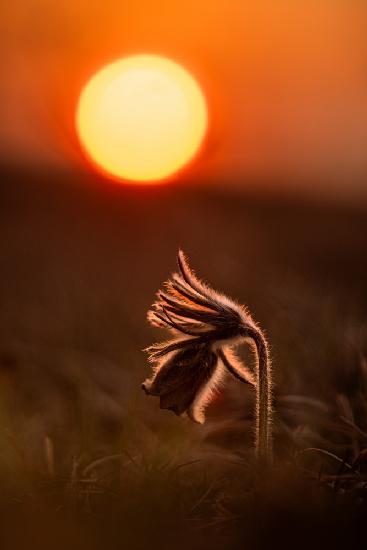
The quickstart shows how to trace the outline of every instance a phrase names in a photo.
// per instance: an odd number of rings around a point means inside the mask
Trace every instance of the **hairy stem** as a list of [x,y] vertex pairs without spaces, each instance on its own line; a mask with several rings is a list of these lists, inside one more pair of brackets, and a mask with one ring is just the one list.
[[268,465],[272,462],[272,381],[271,363],[268,346],[265,336],[259,328],[251,328],[248,332],[248,337],[254,341],[257,358],[256,408],[256,451],[259,462]]

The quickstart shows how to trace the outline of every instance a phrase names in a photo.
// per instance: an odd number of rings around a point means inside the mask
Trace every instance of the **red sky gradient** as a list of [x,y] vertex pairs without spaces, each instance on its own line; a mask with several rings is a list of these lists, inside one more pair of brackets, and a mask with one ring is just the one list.
[[156,53],[170,57],[188,67],[201,83],[209,103],[211,126],[205,151],[199,162],[191,168],[193,177],[223,181],[247,182],[255,178],[287,181],[294,184],[327,182],[335,188],[367,190],[367,76],[367,43],[365,39],[367,4],[359,0],[265,0],[259,1],[229,0],[186,0],[182,2],[163,0],[127,0],[123,1],[67,0],[7,0],[2,8],[0,35],[2,58],[0,88],[0,158],[26,164],[77,167],[81,161],[73,129],[75,103],[81,86],[95,70],[114,59],[133,53]]

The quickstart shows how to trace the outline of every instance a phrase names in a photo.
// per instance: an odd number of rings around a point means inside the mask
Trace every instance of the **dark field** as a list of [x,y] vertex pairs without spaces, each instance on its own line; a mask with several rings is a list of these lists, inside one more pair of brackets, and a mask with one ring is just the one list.
[[[53,174],[26,174],[3,168],[0,192],[0,305],[0,543],[2,548],[146,549],[151,548],[231,549],[277,547],[354,548],[367,520],[367,206],[319,202],[294,197],[248,194],[224,187],[174,186],[141,189],[110,184],[94,177]],[[175,257],[179,245],[186,251],[199,276],[248,306],[268,335],[272,350],[275,379],[274,472],[257,472],[253,457],[253,390],[232,379],[208,410],[206,424],[200,427],[160,409],[156,399],[146,397],[139,387],[149,371],[142,348],[165,337],[161,331],[150,328],[144,318],[157,290],[175,267]],[[247,350],[242,350],[249,363],[252,359]]]

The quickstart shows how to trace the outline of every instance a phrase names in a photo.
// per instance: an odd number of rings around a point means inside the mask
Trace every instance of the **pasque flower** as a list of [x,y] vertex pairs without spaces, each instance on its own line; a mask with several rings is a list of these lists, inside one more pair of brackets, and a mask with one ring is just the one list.
[[[205,422],[205,409],[212,399],[218,387],[224,382],[226,374],[229,373],[244,382],[255,386],[257,398],[257,442],[258,454],[264,458],[270,456],[270,432],[271,400],[270,396],[271,374],[268,346],[264,335],[249,313],[247,309],[225,296],[215,291],[199,280],[189,266],[183,252],[179,250],[178,259],[179,272],[173,274],[171,278],[165,285],[165,290],[158,292],[156,301],[148,313],[148,320],[152,325],[167,329],[173,334],[173,339],[152,345],[146,350],[149,354],[149,361],[153,363],[153,375],[141,385],[147,394],[160,397],[160,408],[169,409],[179,415],[186,412],[191,419],[199,423]],[[257,359],[255,372],[250,371],[235,354],[234,348],[244,342],[248,342],[253,346]]]

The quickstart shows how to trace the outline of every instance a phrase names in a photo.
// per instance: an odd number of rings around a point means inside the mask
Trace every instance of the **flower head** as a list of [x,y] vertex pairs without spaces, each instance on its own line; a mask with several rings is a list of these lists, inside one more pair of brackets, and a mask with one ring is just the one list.
[[173,334],[173,339],[150,346],[147,350],[149,354],[149,361],[154,364],[152,377],[146,380],[142,386],[147,394],[160,397],[160,408],[168,409],[180,415],[186,411],[192,420],[201,423],[205,421],[204,410],[211,400],[217,387],[221,384],[227,371],[244,382],[255,385],[255,376],[234,354],[233,347],[246,340],[254,341],[259,330],[247,310],[227,297],[215,291],[198,279],[189,266],[183,252],[179,250],[178,259],[179,272],[173,274],[171,278],[165,285],[165,290],[158,292],[156,301],[148,313],[148,320],[152,325],[167,329]]

